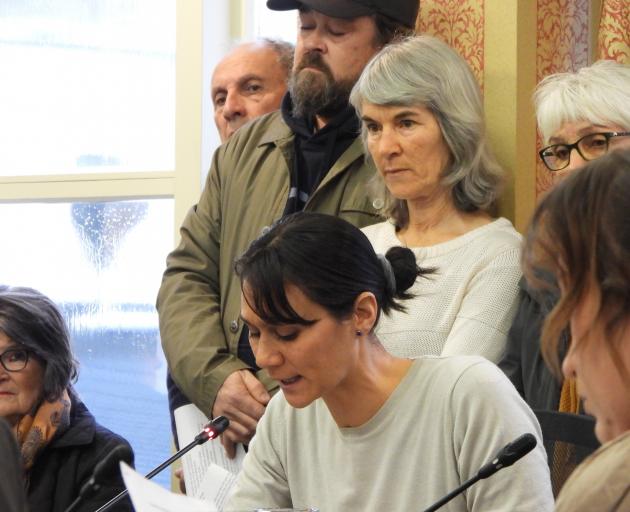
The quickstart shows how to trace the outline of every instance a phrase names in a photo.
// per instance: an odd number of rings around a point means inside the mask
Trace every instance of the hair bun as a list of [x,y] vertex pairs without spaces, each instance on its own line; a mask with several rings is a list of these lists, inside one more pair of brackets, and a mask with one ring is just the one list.
[[398,296],[413,286],[417,277],[423,273],[423,270],[418,267],[416,262],[416,258],[413,252],[407,247],[396,246],[389,249],[386,254],[387,259],[391,265],[395,279],[395,296]]

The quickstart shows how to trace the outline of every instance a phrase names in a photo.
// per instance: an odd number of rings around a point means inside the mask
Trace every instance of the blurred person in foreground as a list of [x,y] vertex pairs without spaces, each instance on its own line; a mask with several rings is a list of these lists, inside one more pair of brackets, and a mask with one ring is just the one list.
[[[545,147],[538,152],[556,184],[587,163],[613,150],[630,146],[630,66],[610,61],[600,61],[574,72],[554,74],[544,79],[538,86],[534,96],[538,126]],[[526,278],[520,282],[520,305],[509,333],[506,352],[499,365],[508,376],[524,399],[533,409],[552,410],[577,414],[582,412],[574,380],[558,380],[546,367],[540,351],[540,339],[543,320],[557,303],[559,292],[557,286],[534,291]],[[560,343],[561,350],[565,350],[568,343],[568,332],[563,332]],[[551,283],[554,276],[548,276]]]
[[242,288],[241,317],[249,328],[250,342],[258,364],[280,383],[281,391],[270,402],[249,448],[233,497],[225,510],[242,510],[260,507],[315,507],[323,511],[404,511],[424,509],[471,477],[507,443],[526,432],[535,433],[540,445],[511,468],[479,482],[451,502],[450,511],[545,511],[553,508],[548,468],[536,418],[498,367],[478,356],[399,358],[384,350],[375,331],[380,316],[394,310],[404,310],[403,301],[410,298],[408,291],[417,278],[425,276],[410,249],[397,246],[378,256],[362,231],[337,217],[305,212],[281,220],[251,245],[235,266]]
[[297,9],[299,25],[293,70],[280,111],[262,116],[238,130],[215,154],[206,184],[198,203],[189,212],[180,229],[181,239],[178,246],[169,256],[157,300],[162,344],[173,380],[183,393],[207,416],[225,415],[230,421],[230,428],[220,438],[230,457],[234,455],[237,443],[248,443],[278,383],[257,367],[248,340],[247,330],[240,319],[240,290],[238,279],[232,272],[233,262],[261,232],[282,216],[304,210],[336,215],[360,227],[379,221],[379,217],[366,193],[366,185],[374,172],[373,166],[365,161],[356,113],[348,102],[350,91],[367,62],[386,44],[414,28],[419,4],[417,0],[267,0],[268,7],[276,10]]
[[366,67],[351,94],[351,100],[362,120],[363,137],[370,156],[378,169],[375,192],[387,221],[363,229],[377,252],[386,252],[390,247],[404,246],[413,250],[419,265],[436,270],[429,278],[419,279],[411,290],[416,297],[407,303],[407,313],[394,311],[379,322],[377,333],[386,349],[401,358],[422,355],[480,355],[496,363],[504,352],[507,333],[517,308],[518,284],[521,277],[520,260],[521,237],[507,218],[492,218],[490,210],[497,198],[504,173],[489,149],[485,131],[482,97],[476,80],[466,62],[448,45],[431,36],[419,36],[385,48]]
[[232,49],[215,67],[211,81],[211,97],[214,110],[214,119],[222,144],[238,129],[251,120],[265,114],[279,109],[282,98],[286,92],[288,80],[293,63],[294,46],[290,43],[271,39],[262,39],[258,41],[243,43]]
[[[68,331],[60,311],[52,301],[38,291],[29,288],[0,285],[0,417],[8,422],[17,440],[24,469],[22,476],[31,512],[63,512],[77,497],[82,487],[91,477],[96,465],[117,446],[124,445],[131,450],[126,440],[99,425],[74,391],[72,384],[77,374],[76,363],[72,355]],[[84,501],[77,511],[92,512],[125,488],[120,472],[116,468],[111,475],[106,475],[101,489],[91,498]],[[132,510],[130,502],[126,499],[111,510],[118,511]]]
[[0,459],[2,462],[0,465],[0,509],[4,512],[27,512],[26,499],[22,477],[22,465],[15,437],[9,425],[4,419],[0,418]]
[[[586,412],[596,418],[595,435],[604,444],[575,470],[560,492],[556,506],[557,512],[616,511],[630,511],[630,214],[630,150],[612,152],[585,166],[548,193],[536,209],[528,234],[524,258],[525,272],[533,288],[549,288],[549,281],[540,275],[552,275],[560,288],[559,299],[545,321],[542,337],[542,352],[551,367],[557,371],[561,364],[564,377],[575,381]],[[571,340],[567,351],[561,342],[561,334],[570,327]]]

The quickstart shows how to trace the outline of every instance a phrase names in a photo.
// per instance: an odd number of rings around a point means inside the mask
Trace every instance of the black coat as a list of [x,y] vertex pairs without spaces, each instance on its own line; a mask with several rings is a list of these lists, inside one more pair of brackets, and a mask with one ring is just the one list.
[[0,511],[5,512],[26,512],[26,499],[23,486],[22,473],[22,464],[15,437],[8,424],[0,417]]
[[[553,410],[558,410],[561,387],[561,383],[551,372],[546,365],[542,357],[540,344],[543,321],[558,300],[558,295],[550,292],[535,292],[529,288],[524,277],[519,284],[520,304],[507,338],[506,351],[503,358],[498,365],[512,382],[520,394],[532,409]],[[567,337],[565,332],[560,347],[567,346]]]
[[[69,507],[78,495],[82,486],[92,475],[95,465],[117,446],[123,444],[129,446],[128,442],[120,436],[99,425],[83,403],[75,397],[71,397],[72,402],[70,426],[58,436],[54,437],[51,441],[37,457],[29,474],[27,486],[28,500],[31,512],[63,512]],[[120,472],[116,472],[91,499],[84,502],[76,511],[81,512],[93,512],[125,488]],[[133,511],[129,499],[125,498],[110,510],[116,512]]]

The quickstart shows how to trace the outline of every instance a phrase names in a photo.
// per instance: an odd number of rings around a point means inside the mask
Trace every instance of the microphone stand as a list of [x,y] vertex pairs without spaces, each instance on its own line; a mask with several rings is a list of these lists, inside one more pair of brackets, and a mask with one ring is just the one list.
[[473,477],[462,484],[454,490],[445,496],[428,508],[423,511],[425,512],[434,512],[472,485],[482,478],[478,474]]
[[[225,431],[229,425],[229,420],[223,416],[218,416],[204,427],[204,429],[195,437],[193,441],[169,458],[146,475],[145,478],[150,479],[162,471],[193,448],[217,437]],[[126,489],[116,496],[95,511],[96,512],[104,512],[110,508],[128,495],[128,490]]]
[[95,467],[91,477],[81,488],[77,497],[64,512],[75,512],[83,501],[99,492],[106,476],[111,475],[118,466],[114,467],[120,460],[130,463],[133,457],[130,446],[125,445],[118,445],[106,456]]
[[475,476],[466,481],[454,490],[423,511],[426,512],[434,512],[468,488],[479,480],[488,478],[503,468],[508,467],[531,451],[537,444],[536,438],[532,434],[526,433],[502,448],[493,460],[482,466]]

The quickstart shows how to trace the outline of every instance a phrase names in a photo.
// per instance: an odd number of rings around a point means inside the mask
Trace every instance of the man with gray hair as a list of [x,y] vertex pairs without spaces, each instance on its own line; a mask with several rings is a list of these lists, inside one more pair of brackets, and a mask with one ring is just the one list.
[[[241,43],[229,51],[214,68],[211,83],[211,96],[214,112],[214,119],[222,145],[242,126],[256,118],[279,109],[282,99],[287,89],[287,84],[293,63],[294,46],[289,42],[267,38],[250,42]],[[190,403],[175,384],[169,372],[167,373],[167,383],[172,430],[177,447],[179,442],[175,426],[174,410],[183,405]]]
[[293,63],[294,45],[284,41],[269,39],[262,39],[258,41],[243,43],[232,49],[215,67],[211,82],[211,95],[214,111],[214,118],[222,144],[240,127],[255,118],[278,109],[287,88],[287,82]]
[[235,443],[248,443],[278,382],[257,367],[249,342],[249,334],[240,317],[241,291],[239,281],[232,270],[233,262],[264,229],[282,216],[304,210],[336,215],[360,227],[376,222],[380,219],[364,187],[374,174],[374,167],[365,161],[356,113],[348,102],[350,91],[368,61],[384,46],[400,35],[408,35],[414,27],[419,6],[418,0],[266,0],[271,10],[298,10],[298,35],[288,94],[284,96],[280,111],[265,115],[241,128],[215,153],[205,188],[197,205],[190,210],[181,228],[181,243],[169,256],[157,302],[162,343],[174,382],[208,416],[226,415],[231,423],[221,439],[230,457],[235,454]]

